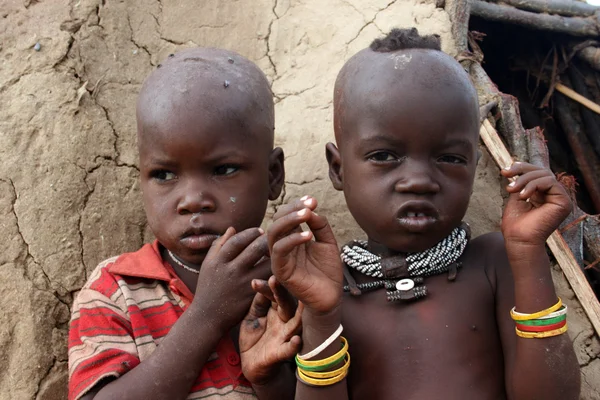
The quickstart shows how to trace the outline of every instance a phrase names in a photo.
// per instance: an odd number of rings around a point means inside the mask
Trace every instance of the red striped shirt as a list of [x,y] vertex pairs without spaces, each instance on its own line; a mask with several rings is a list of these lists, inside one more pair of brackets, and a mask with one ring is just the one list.
[[[190,303],[193,295],[175,273],[169,264],[161,259],[157,242],[143,246],[138,252],[128,253],[105,261],[96,268],[74,301],[69,333],[69,400],[77,400],[87,393],[101,380],[108,377],[118,378],[149,357]],[[223,338],[204,366],[187,399],[201,399],[207,397],[219,397],[229,399],[256,399],[249,382],[242,375],[239,356],[231,339]]]

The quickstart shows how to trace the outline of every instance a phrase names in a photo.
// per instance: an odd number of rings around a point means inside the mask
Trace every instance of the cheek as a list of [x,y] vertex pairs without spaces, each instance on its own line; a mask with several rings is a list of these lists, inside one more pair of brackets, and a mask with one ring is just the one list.
[[[152,191],[147,188],[144,188],[142,199],[148,222],[151,227],[159,225],[161,222],[162,217],[164,217],[175,212],[175,206],[170,206],[166,196],[162,196],[155,191]],[[173,211],[170,211],[171,207]]]

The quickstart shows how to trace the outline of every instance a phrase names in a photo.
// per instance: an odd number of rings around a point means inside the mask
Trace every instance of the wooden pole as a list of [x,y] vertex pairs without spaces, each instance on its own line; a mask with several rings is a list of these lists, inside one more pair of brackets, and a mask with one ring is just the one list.
[[566,86],[560,83],[556,83],[555,89],[566,96],[578,102],[596,113],[600,114],[600,105],[595,103]]
[[[547,243],[550,249],[566,277],[575,294],[591,322],[596,332],[600,337],[600,305],[585,276],[575,259],[570,249],[558,231],[556,231],[548,238]],[[480,135],[485,145],[499,167],[504,168],[510,166],[513,161],[511,156],[495,129],[489,121],[485,120],[480,129]]]
[[541,13],[556,14],[567,16],[576,16],[583,17],[592,16],[600,10],[597,6],[590,5],[584,2],[573,0],[502,0],[503,3],[525,10]]
[[540,14],[533,12],[525,11],[509,6],[476,0],[471,3],[471,16],[480,17],[489,20],[519,25],[538,30],[544,30],[563,33],[575,36],[590,36],[597,37],[599,34],[599,23],[595,17],[565,17],[557,15]]

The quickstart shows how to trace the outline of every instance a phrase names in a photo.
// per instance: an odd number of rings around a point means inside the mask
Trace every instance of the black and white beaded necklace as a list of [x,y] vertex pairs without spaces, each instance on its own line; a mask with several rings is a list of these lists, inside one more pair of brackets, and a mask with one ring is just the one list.
[[421,252],[384,258],[367,251],[367,241],[354,241],[342,247],[341,259],[349,267],[365,275],[377,278],[382,278],[381,280],[357,284],[346,269],[345,276],[348,283],[344,288],[344,292],[349,292],[354,295],[359,295],[364,291],[386,288],[388,301],[411,300],[427,296],[427,288],[423,283],[425,277],[448,272],[448,278],[451,282],[456,278],[457,272],[461,265],[457,260],[461,257],[470,238],[470,229],[465,222],[452,231],[448,236],[431,248]]

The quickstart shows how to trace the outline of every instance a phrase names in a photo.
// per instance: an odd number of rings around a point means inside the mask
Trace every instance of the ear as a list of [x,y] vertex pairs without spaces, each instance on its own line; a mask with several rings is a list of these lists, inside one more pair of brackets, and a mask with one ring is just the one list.
[[327,143],[326,148],[326,155],[327,161],[329,165],[329,177],[335,189],[340,191],[343,190],[343,172],[339,150],[333,143]]
[[478,148],[477,153],[476,165],[478,165],[479,162],[482,156],[482,154],[481,149],[480,151]]
[[276,200],[280,196],[284,183],[285,178],[284,161],[284,155],[283,150],[279,147],[275,147],[271,152],[269,159],[269,200]]

